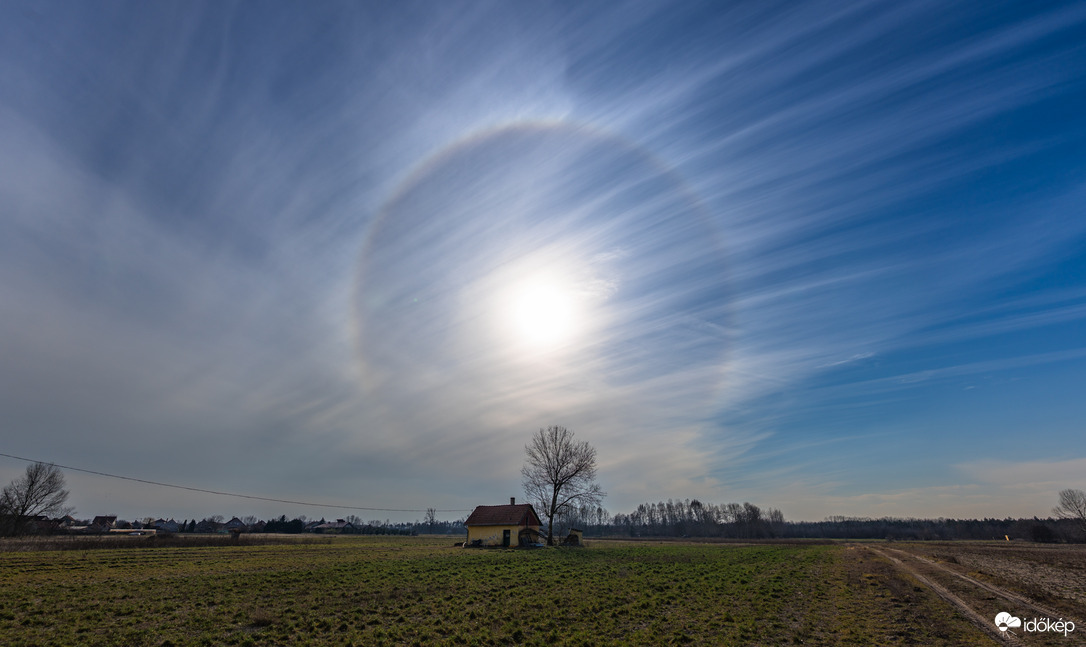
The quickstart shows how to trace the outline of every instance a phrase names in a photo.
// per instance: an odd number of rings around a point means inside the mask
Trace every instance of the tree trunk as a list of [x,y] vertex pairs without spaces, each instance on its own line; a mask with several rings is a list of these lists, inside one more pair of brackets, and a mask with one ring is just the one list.
[[553,535],[553,519],[556,513],[557,500],[558,494],[558,490],[553,490],[552,499],[550,507],[550,513],[548,516],[548,531],[547,546],[554,546]]

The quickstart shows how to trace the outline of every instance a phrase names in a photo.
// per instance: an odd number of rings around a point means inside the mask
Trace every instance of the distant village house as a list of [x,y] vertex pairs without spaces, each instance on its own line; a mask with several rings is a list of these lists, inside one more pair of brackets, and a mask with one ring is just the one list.
[[152,523],[152,527],[159,532],[166,533],[176,533],[180,531],[180,525],[173,519],[166,520],[159,518]]
[[116,523],[117,519],[116,515],[99,515],[94,517],[90,527],[93,532],[107,533],[111,531]]
[[351,523],[343,519],[338,519],[333,522],[324,522],[315,526],[312,531],[316,533],[335,534],[352,533],[356,531],[356,527]]

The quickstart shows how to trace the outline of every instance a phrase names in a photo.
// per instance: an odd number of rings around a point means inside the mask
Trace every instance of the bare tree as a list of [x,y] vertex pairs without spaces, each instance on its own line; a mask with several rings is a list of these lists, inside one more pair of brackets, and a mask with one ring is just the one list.
[[1053,509],[1053,513],[1060,518],[1076,520],[1081,529],[1086,533],[1086,492],[1075,489],[1064,489],[1059,494],[1059,505]]
[[437,511],[433,508],[426,508],[425,523],[427,527],[427,532],[431,534],[435,533],[435,528],[437,524]]
[[65,514],[71,511],[65,505],[69,493],[66,489],[63,473],[54,465],[37,462],[27,466],[23,476],[14,480],[0,492],[0,530],[9,535],[17,535],[25,532],[30,520],[40,515],[53,517]]
[[572,430],[559,426],[551,426],[545,430],[541,428],[525,448],[527,456],[525,464],[522,469],[523,486],[530,502],[538,505],[538,511],[548,519],[547,544],[553,545],[554,518],[583,506],[598,505],[605,494],[595,482],[596,472],[596,450],[586,442],[574,442]]

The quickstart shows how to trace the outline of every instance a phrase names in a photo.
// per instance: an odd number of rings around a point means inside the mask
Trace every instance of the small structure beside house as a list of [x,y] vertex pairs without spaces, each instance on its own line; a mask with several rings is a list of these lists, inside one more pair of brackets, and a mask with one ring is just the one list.
[[583,546],[583,532],[581,529],[571,528],[567,537],[561,542],[563,546]]
[[521,529],[518,535],[518,545],[523,547],[526,546],[543,546],[546,541],[546,536],[542,533],[541,529],[537,529],[533,527]]
[[468,547],[505,547],[536,544],[538,540],[542,523],[531,504],[515,504],[515,498],[510,498],[509,505],[477,506],[465,522],[467,529],[467,540],[464,545]]

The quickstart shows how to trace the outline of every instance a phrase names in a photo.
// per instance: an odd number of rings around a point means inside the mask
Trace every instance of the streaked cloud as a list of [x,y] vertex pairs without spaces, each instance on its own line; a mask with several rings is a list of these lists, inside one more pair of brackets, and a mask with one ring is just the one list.
[[[11,452],[171,482],[375,507],[460,508],[517,495],[524,441],[539,426],[564,423],[598,447],[608,507],[618,512],[649,498],[751,499],[806,519],[829,514],[977,516],[1006,503],[1020,514],[1044,514],[1086,449],[1074,425],[1086,411],[1067,389],[1083,372],[1083,122],[1085,9],[1077,3],[1036,6],[910,2],[829,8],[815,3],[533,7],[501,4],[274,6],[200,4],[176,14],[168,7],[127,3],[65,9],[13,4],[0,9],[0,278],[0,421]],[[240,502],[166,497],[173,510],[144,510],[155,498],[80,476],[77,504],[83,514],[233,514]],[[567,296],[575,323],[553,347],[533,347],[510,322],[509,311],[529,286],[543,282]],[[1035,442],[1020,464],[999,453],[1027,436]],[[3,464],[0,479],[22,468]]]

